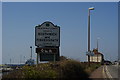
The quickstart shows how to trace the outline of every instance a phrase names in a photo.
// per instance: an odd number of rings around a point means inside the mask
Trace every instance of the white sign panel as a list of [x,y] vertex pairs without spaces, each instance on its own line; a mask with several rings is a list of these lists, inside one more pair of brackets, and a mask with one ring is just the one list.
[[94,52],[90,51],[91,52],[86,52],[86,54],[90,56],[94,56]]
[[56,26],[54,26],[54,24],[50,22],[44,22],[44,23],[40,25],[35,27],[35,45],[38,46],[60,46],[60,27]]

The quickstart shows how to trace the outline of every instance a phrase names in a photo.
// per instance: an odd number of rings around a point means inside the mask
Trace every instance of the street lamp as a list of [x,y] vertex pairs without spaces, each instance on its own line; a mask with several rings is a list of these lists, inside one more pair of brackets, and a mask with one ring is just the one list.
[[[90,52],[90,10],[94,10],[94,7],[90,7],[88,10],[88,52]],[[88,62],[90,65],[90,55],[88,55]]]
[[89,10],[94,10],[94,7],[90,7]]
[[30,46],[31,50],[31,55],[30,59],[32,59],[32,46]]

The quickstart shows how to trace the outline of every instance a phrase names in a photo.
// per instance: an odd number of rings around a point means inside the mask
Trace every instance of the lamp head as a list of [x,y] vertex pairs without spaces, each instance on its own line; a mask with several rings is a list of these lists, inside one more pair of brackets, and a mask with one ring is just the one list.
[[89,10],[94,10],[94,7],[90,7]]

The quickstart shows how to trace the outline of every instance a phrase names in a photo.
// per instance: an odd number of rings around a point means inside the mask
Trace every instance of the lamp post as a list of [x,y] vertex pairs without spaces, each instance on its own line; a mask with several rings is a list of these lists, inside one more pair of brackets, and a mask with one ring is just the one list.
[[[97,41],[97,53],[99,49],[98,39],[99,40],[100,39],[98,36]],[[97,63],[98,61],[98,53],[97,55]]]
[[31,54],[30,59],[32,59],[32,46],[30,46],[31,50]]
[[[90,52],[90,10],[94,10],[94,7],[92,7],[88,9],[88,52]],[[88,62],[90,66],[90,55],[88,55]]]

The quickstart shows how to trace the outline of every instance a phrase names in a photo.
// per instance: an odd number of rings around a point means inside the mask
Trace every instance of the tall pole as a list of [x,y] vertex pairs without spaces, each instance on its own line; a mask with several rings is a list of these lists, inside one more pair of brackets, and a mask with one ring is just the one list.
[[[101,38],[97,38],[97,52],[99,49],[99,45],[98,40]],[[97,55],[97,63],[98,61],[98,53]]]
[[[90,9],[88,9],[88,52],[90,52]],[[88,63],[90,67],[90,55],[88,55]]]
[[32,59],[32,46],[30,46],[31,50],[31,54],[30,59]]
[[[97,52],[98,50],[98,37],[97,39]],[[97,63],[98,61],[98,53],[97,55]]]
[[90,9],[88,9],[88,52],[90,52]]
[[54,55],[54,64],[56,60],[55,52]]
[[[36,61],[37,65],[35,66],[38,66],[39,60],[40,53],[38,52],[37,51],[37,56]],[[40,47],[38,45],[36,49]]]
[[11,57],[10,59],[10,65],[11,63]]
[[36,62],[37,60],[37,64],[38,66],[38,61],[39,53],[37,53],[37,58]]
[[[92,7],[88,9],[88,52],[90,53],[91,52],[90,49],[90,10],[94,10],[94,7]],[[88,63],[90,67],[90,55],[88,53]]]

